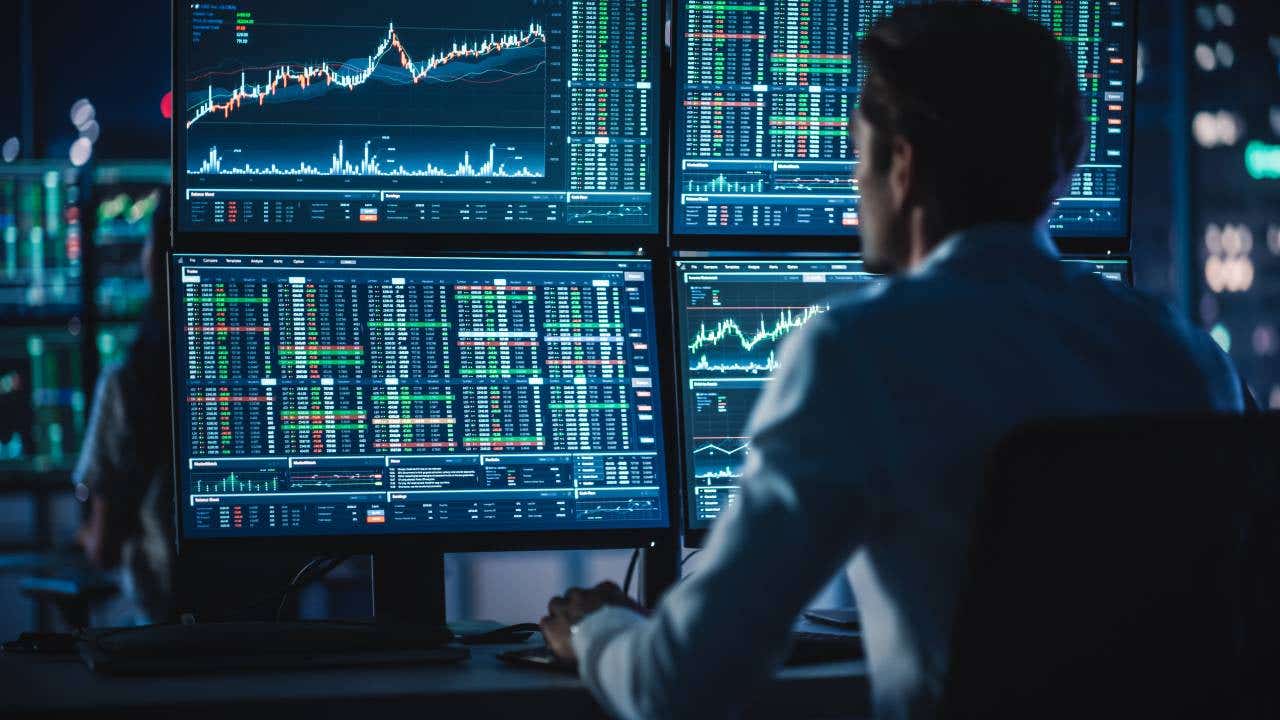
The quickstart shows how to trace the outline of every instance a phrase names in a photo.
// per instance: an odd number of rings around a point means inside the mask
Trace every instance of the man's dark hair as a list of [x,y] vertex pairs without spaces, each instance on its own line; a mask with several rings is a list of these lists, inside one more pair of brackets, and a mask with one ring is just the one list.
[[862,57],[868,71],[859,109],[876,131],[875,147],[864,149],[863,159],[883,171],[889,165],[892,139],[900,135],[913,145],[915,170],[933,214],[931,233],[943,234],[984,222],[1008,221],[1031,222],[1042,216],[1062,191],[1082,153],[1085,133],[1077,75],[1065,48],[1044,26],[1002,9],[970,3],[949,3],[901,8],[875,26],[861,45]]

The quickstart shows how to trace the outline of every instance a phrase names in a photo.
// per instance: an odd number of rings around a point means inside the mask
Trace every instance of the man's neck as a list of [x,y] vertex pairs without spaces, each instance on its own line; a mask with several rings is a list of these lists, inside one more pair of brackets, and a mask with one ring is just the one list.
[[908,246],[907,261],[904,270],[911,271],[917,268],[943,240],[945,235],[936,235],[929,233],[928,229],[931,225],[927,220],[924,208],[916,207],[910,213],[907,220]]

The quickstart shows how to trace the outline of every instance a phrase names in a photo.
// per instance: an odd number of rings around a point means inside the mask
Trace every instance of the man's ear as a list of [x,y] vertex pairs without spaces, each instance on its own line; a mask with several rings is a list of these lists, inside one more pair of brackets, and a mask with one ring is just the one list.
[[891,162],[888,175],[888,186],[890,199],[895,210],[902,211],[909,202],[916,189],[915,185],[917,181],[914,164],[914,147],[907,139],[900,135],[895,135],[892,140],[891,147]]

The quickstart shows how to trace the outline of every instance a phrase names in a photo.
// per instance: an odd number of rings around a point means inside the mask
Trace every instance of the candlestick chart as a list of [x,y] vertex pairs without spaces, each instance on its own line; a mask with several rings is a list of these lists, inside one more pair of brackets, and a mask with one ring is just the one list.
[[175,114],[176,191],[179,229],[196,232],[272,232],[537,233],[542,232],[649,233],[657,230],[657,202],[661,9],[650,0],[479,0],[467,4],[393,0],[347,3],[336,0],[251,0],[247,2],[178,4],[178,104]]
[[263,11],[243,10],[216,26],[223,33],[203,31],[193,43],[185,97],[186,168],[189,175],[393,176],[443,178],[537,178],[545,174],[543,113],[546,92],[547,32],[537,19],[529,19],[526,5],[523,19],[516,10],[495,12],[487,23],[459,22],[459,26],[397,24],[395,18],[373,23],[378,14],[347,26],[317,25],[296,17],[272,17]]

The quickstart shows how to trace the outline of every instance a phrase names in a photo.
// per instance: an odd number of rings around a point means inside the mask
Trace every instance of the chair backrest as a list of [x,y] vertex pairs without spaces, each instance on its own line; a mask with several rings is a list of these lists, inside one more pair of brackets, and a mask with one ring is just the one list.
[[984,495],[975,514],[969,585],[960,600],[943,712],[949,718],[1144,717],[1280,717],[1259,689],[1276,685],[1278,651],[1276,578],[1280,571],[1276,508],[1280,487],[1280,416],[1082,420],[1035,424],[1014,432],[992,454]]

